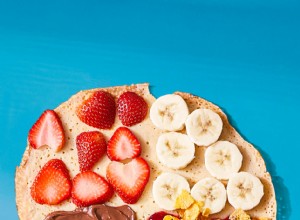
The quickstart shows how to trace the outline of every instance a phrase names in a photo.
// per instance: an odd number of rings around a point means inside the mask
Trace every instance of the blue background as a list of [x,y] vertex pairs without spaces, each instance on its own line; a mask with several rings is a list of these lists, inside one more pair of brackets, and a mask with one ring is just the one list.
[[300,143],[299,139],[300,107],[299,99],[300,89],[300,4],[298,0],[242,1],[159,0],[147,1],[92,1],[9,1],[0,0],[0,136],[0,219],[18,219],[15,206],[14,177],[15,167],[19,164],[26,145],[27,132],[45,108],[54,108],[80,90],[98,87],[102,87],[144,82],[150,82],[153,95],[158,96],[178,90],[193,93],[212,101],[221,107],[230,117],[232,123],[246,139],[255,145],[262,153],[273,179],[277,195],[278,209],[278,219],[299,219],[299,163]]

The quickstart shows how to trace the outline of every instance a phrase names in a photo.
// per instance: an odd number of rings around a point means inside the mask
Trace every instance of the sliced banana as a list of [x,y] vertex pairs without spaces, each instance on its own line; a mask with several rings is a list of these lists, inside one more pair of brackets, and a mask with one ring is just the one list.
[[227,197],[226,194],[226,190],[223,184],[219,181],[214,178],[204,178],[196,183],[193,187],[191,191],[191,195],[195,200],[200,202],[204,202],[204,208],[208,208],[210,210],[210,214],[212,214],[220,212],[225,206]]
[[152,192],[155,203],[161,208],[167,210],[175,210],[175,205],[176,199],[182,192],[182,190],[186,190],[186,191],[190,192],[190,187],[188,181],[183,177],[177,174],[173,173],[166,172],[161,174],[157,178],[153,183],[153,185]]
[[218,179],[225,179],[223,180],[229,179],[229,178],[232,174],[236,173],[240,170],[242,163],[242,161],[243,157],[238,148],[236,145],[230,142],[226,141],[217,141],[217,142],[207,148],[205,152],[205,165],[210,174]]
[[196,109],[188,116],[186,122],[185,122],[187,133],[191,140],[196,144],[200,146],[208,146],[217,141],[222,131],[223,125],[222,119],[221,118],[218,114],[213,111],[209,109]]
[[158,139],[156,146],[156,150],[157,156],[160,162],[164,165],[170,168],[175,169],[180,169],[185,167],[194,159],[195,151],[195,147],[194,143],[190,140],[188,136],[184,134],[176,132],[169,132],[161,135]]
[[238,172],[240,173],[233,174],[230,178],[227,185],[227,190],[228,200],[231,205],[236,209],[240,208],[243,210],[249,210],[253,208],[258,205],[261,199],[264,194],[263,184],[261,182],[257,177],[249,173],[245,172]]
[[153,124],[157,127],[163,130],[170,131],[176,131],[181,130],[184,128],[184,124],[186,119],[189,114],[188,106],[182,97],[178,95],[173,94],[170,94],[159,97],[152,105],[150,111],[150,118]]

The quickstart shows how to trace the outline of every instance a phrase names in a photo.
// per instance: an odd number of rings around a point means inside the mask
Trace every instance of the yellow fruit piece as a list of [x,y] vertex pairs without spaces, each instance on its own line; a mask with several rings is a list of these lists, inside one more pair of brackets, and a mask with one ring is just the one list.
[[188,191],[184,190],[182,190],[181,194],[176,198],[175,207],[177,209],[186,209],[190,207],[195,201]]
[[200,209],[197,203],[194,203],[194,204],[187,209],[186,209],[184,213],[183,220],[197,220],[199,215],[200,215]]
[[165,216],[164,216],[163,220],[178,220],[180,219],[171,215],[167,215]]
[[245,212],[241,209],[236,209],[229,217],[230,220],[251,220],[250,216]]

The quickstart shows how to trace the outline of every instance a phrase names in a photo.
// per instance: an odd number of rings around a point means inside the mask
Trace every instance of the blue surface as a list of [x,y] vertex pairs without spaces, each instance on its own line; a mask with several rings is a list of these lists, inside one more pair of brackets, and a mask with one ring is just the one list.
[[300,12],[300,1],[278,1],[202,1],[190,0],[130,1],[46,1],[7,1],[1,0],[0,5],[0,107],[1,130],[0,147],[0,219],[18,219],[15,206],[14,177],[15,167],[19,164],[26,144],[27,132],[44,109],[54,108],[78,91],[89,88],[111,86],[150,81],[152,94],[158,96],[178,90],[193,93],[216,103],[230,116],[230,120],[243,136],[261,151],[274,181],[278,204],[278,219],[299,219],[297,212],[300,203],[299,186],[299,165],[300,141],[299,137],[300,109]]

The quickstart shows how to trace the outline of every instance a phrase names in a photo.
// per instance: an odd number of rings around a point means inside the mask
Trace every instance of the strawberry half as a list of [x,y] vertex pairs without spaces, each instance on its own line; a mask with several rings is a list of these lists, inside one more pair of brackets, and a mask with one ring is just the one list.
[[125,203],[132,204],[136,203],[142,194],[147,183],[149,179],[150,174],[150,170],[149,166],[145,160],[141,158],[136,158],[125,164],[119,162],[113,161],[108,165],[107,170],[107,174],[106,172],[108,182],[111,184],[115,191]]
[[36,177],[30,189],[31,196],[36,203],[42,204],[55,205],[69,198],[71,194],[72,183],[70,179],[69,172],[64,162],[58,159],[52,159],[45,164],[39,172]]
[[72,199],[73,203],[78,206],[80,207],[92,205],[92,204],[103,203],[107,201],[112,197],[113,193],[113,189],[105,179],[96,173],[92,171],[86,171],[76,175],[73,180]]
[[119,98],[117,102],[117,110],[120,121],[121,120],[122,124],[126,126],[130,126],[134,125],[143,121],[147,114],[148,110],[148,106],[145,100],[140,96],[133,92],[124,92]]
[[110,129],[113,125],[115,120],[116,110],[115,101],[113,97],[110,93],[103,91],[96,91],[86,100],[77,108],[76,113],[80,120],[86,124],[93,127],[101,129]]
[[35,123],[30,130],[28,136],[28,140],[31,147],[35,149],[39,148],[45,145],[49,146],[51,148],[56,152],[60,150],[63,146],[65,142],[65,137],[63,127],[60,119],[56,112],[52,110],[47,110],[43,112],[43,113]]
[[131,159],[137,157],[141,154],[141,146],[137,138],[136,137],[128,128],[124,127],[119,127],[114,133],[110,140],[108,141],[107,152],[108,157],[112,160],[119,161],[127,159]]
[[83,132],[77,136],[76,140],[76,144],[80,169],[81,172],[89,170],[91,170],[97,161],[105,154],[106,150],[106,142],[103,134],[97,131],[91,131],[89,132]]

